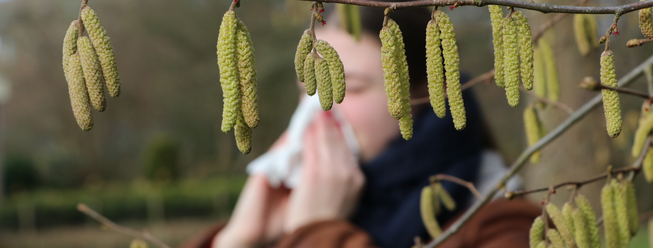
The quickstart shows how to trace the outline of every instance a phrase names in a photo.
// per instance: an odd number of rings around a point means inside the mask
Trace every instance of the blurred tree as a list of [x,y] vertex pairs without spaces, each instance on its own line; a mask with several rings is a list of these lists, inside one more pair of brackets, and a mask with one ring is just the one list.
[[4,177],[4,188],[7,195],[35,188],[39,185],[40,181],[34,162],[29,159],[29,157],[21,155],[9,154],[4,163],[5,164],[3,173]]
[[168,135],[157,135],[150,140],[145,150],[145,159],[143,171],[145,177],[151,181],[165,183],[179,179],[179,146],[176,141]]

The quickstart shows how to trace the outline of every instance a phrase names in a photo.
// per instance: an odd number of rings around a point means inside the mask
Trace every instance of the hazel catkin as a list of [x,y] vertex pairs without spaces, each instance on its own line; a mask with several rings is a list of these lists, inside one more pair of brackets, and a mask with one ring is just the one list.
[[317,86],[317,91],[322,109],[326,112],[332,108],[333,100],[332,85],[330,73],[327,61],[320,57],[315,58],[315,70]]
[[604,229],[605,241],[607,248],[620,248],[621,246],[620,240],[621,236],[618,227],[618,222],[616,213],[613,204],[614,200],[614,193],[612,188],[608,182],[603,188],[601,192],[601,202],[603,213],[603,223]]
[[[602,94],[604,110],[605,115],[607,132],[611,138],[615,138],[620,134],[622,127],[622,120],[620,102],[618,92],[614,91],[615,90],[602,89]],[[612,51],[608,50],[602,53],[600,61],[601,70],[600,71],[600,80],[602,85],[613,87],[618,87],[615,71],[615,66]]]
[[436,183],[435,185],[438,198],[449,211],[451,211],[455,210],[456,206],[455,200],[454,200],[451,196],[444,188],[441,183]]
[[635,133],[632,150],[631,149],[631,153],[633,157],[638,157],[642,151],[646,140],[649,134],[653,128],[653,114],[648,114],[640,119],[638,127]]
[[296,52],[294,61],[296,73],[298,78],[300,82],[305,82],[305,75],[304,73],[305,65],[304,61],[313,48],[313,39],[312,32],[308,29],[304,31],[304,32],[300,39]]
[[94,10],[87,6],[82,9],[81,17],[84,25],[96,51],[101,64],[104,78],[110,97],[118,97],[120,93],[120,80],[116,61],[110,39],[105,30],[102,26],[98,17]]
[[78,38],[78,52],[83,70],[87,90],[93,107],[102,113],[106,107],[106,102],[104,94],[103,74],[100,62],[89,38],[85,36]]
[[561,210],[562,215],[565,222],[570,229],[575,230],[573,218],[572,213],[573,209],[570,203],[571,202],[566,202],[563,206]]
[[[574,198],[579,210],[583,215],[588,227],[589,233],[589,238],[591,247],[600,247],[600,239],[598,226],[594,223],[597,223],[595,214],[588,199],[584,196],[579,194]],[[575,222],[574,225],[575,227]]]
[[578,209],[572,210],[572,214],[574,226],[573,230],[574,232],[574,237],[578,248],[592,248],[589,238],[590,235],[588,225],[591,225],[595,223],[588,223],[584,217],[582,212]]
[[400,120],[400,128],[404,139],[408,140],[412,138],[413,130],[412,126],[413,124],[412,117],[409,119],[404,116],[411,115],[410,94],[410,82],[408,66],[406,55],[405,46],[403,39],[403,35],[397,23],[390,18],[386,24],[395,39],[395,61],[397,61],[397,66],[399,75],[401,92],[401,104],[403,112],[402,117]]
[[597,23],[596,19],[594,15],[584,15],[585,19],[585,27],[586,35],[590,44],[591,48],[598,48],[599,44],[596,38],[597,34]]
[[502,7],[498,5],[489,5],[490,16],[491,20],[493,40],[494,54],[495,81],[498,86],[502,88],[504,87],[504,78],[503,61],[504,57],[503,52],[503,30],[502,32],[504,15],[503,17]]
[[440,33],[436,20],[432,20],[427,24],[426,37],[426,50],[428,87],[430,102],[434,112],[439,118],[444,118],[446,115],[446,100],[444,84],[445,78],[443,64],[442,52],[440,48],[441,43],[440,40]]
[[463,130],[466,126],[466,113],[461,91],[459,67],[459,56],[453,26],[448,16],[444,12],[438,11],[437,14],[437,20],[440,31],[445,67],[446,85],[446,90],[451,113],[453,118],[454,125],[457,130]]
[[559,232],[555,229],[549,229],[546,234],[547,234],[547,238],[549,239],[554,248],[560,247],[562,248],[566,247],[562,238]]
[[220,73],[220,80],[223,93],[223,116],[221,128],[224,133],[231,131],[236,123],[240,109],[241,101],[239,86],[237,61],[236,54],[236,42],[235,44],[237,25],[238,20],[235,13],[232,9],[224,14],[220,28],[217,47],[218,62]]
[[260,120],[259,116],[257,90],[257,74],[253,43],[249,32],[244,24],[240,21],[238,21],[236,36],[236,49],[238,68],[239,88],[241,95],[241,108],[244,119],[248,126],[252,128],[256,128]]
[[538,216],[533,222],[533,223],[530,229],[529,240],[530,247],[533,248],[537,247],[540,242],[544,241],[543,237],[544,233],[545,226],[543,221],[542,220],[541,216]]
[[628,210],[627,203],[626,190],[625,185],[618,183],[616,179],[612,179],[610,183],[613,193],[613,203],[615,211],[617,218],[617,228],[619,232],[620,242],[621,247],[628,247],[630,239],[630,235]]
[[[541,125],[535,109],[533,104],[529,104],[524,111],[523,118],[526,132],[527,140],[528,145],[531,146],[536,143],[541,137],[542,132],[540,129]],[[540,159],[541,154],[539,150],[532,154],[530,159],[531,163],[538,163]]]
[[88,92],[86,88],[81,62],[78,54],[73,54],[69,59],[66,70],[66,74],[68,75],[68,84],[69,92],[73,113],[79,127],[86,132],[93,128],[93,122],[89,100]]
[[248,124],[247,124],[242,112],[238,113],[238,118],[234,130],[235,137],[238,149],[244,154],[248,154],[251,152],[252,142],[252,131]]
[[310,53],[308,53],[304,61],[304,67],[303,71],[304,75],[304,81],[306,93],[310,96],[313,96],[316,92],[317,88],[317,84],[315,72],[315,58],[314,54]]
[[412,139],[413,133],[413,124],[412,115],[410,112],[410,105],[406,106],[408,107],[404,107],[404,109],[409,109],[404,111],[404,113],[402,117],[399,121],[400,121],[400,131],[402,136],[405,140],[409,140]]
[[504,60],[503,59],[504,66],[504,77],[506,94],[508,102],[511,107],[516,107],[519,103],[520,92],[519,89],[519,55],[518,50],[519,46],[517,36],[517,28],[513,18],[509,16],[503,19],[503,46]]
[[633,183],[629,180],[623,180],[622,183],[625,188],[626,193],[625,194],[627,207],[628,217],[629,228],[631,236],[634,236],[637,232],[639,223],[637,205],[635,191]]
[[[63,57],[62,62],[64,71],[66,71],[67,65],[70,60],[70,56],[77,52],[77,42],[79,34],[79,29],[77,20],[71,21],[71,23],[65,35],[63,42],[63,50],[62,48]],[[69,77],[66,73],[66,79]]]
[[586,19],[583,14],[575,14],[573,20],[576,43],[579,50],[582,55],[585,56],[589,54],[590,48],[590,40],[588,36],[587,37],[587,32],[585,23]]
[[384,73],[384,85],[387,97],[388,105],[388,110],[393,118],[399,120],[403,117],[404,111],[402,107],[401,83],[399,75],[399,67],[396,60],[395,51],[397,49],[395,37],[388,27],[383,27],[380,32],[380,37],[382,44],[382,65]]
[[553,221],[557,229],[560,233],[567,247],[573,248],[577,247],[574,241],[574,235],[570,227],[567,225],[561,212],[554,204],[550,203],[546,205],[546,209],[547,213]]
[[[534,59],[533,63],[534,69],[533,73],[534,77],[533,84],[533,90],[536,95],[545,99],[547,94],[546,81],[546,77],[545,64],[541,53],[539,48],[536,48],[533,55]],[[538,103],[538,106],[543,106],[543,103]]]
[[533,72],[533,54],[532,37],[531,30],[526,18],[522,12],[517,11],[512,14],[514,20],[517,27],[517,31],[519,47],[520,68],[522,84],[526,90],[532,90],[534,77]]
[[434,210],[434,206],[439,205],[434,198],[434,193],[429,185],[422,189],[420,201],[420,209],[422,220],[428,232],[433,239],[437,238],[442,232],[440,227],[437,222],[436,217],[437,211]]
[[333,99],[336,103],[340,103],[344,100],[346,89],[345,77],[344,66],[336,50],[324,40],[318,40],[316,46],[317,51],[319,52],[327,63],[329,71],[331,78],[332,91]]
[[544,39],[539,39],[539,46],[542,57],[544,64],[546,73],[547,97],[552,101],[558,101],[560,89],[556,64],[555,57],[551,45]]
[[[642,34],[647,38],[652,39],[653,37],[653,29],[652,14],[650,6],[649,8],[644,8],[639,10],[639,26]],[[640,2],[641,2],[646,0],[640,0]]]

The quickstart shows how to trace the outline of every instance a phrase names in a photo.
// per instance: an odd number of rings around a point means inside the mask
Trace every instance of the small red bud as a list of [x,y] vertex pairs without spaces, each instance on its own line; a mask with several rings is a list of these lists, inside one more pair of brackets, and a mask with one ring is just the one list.
[[321,22],[322,26],[326,25],[326,21],[323,21]]
[[554,188],[551,193],[554,194],[556,194],[556,190]]
[[619,32],[618,31],[614,31],[613,34],[614,36],[618,36],[619,34]]
[[450,10],[452,10],[456,7],[454,6],[452,6],[451,5]]
[[541,204],[544,205],[547,203],[544,201],[543,200]]
[[319,13],[323,13],[324,11],[324,9],[320,9],[319,12]]

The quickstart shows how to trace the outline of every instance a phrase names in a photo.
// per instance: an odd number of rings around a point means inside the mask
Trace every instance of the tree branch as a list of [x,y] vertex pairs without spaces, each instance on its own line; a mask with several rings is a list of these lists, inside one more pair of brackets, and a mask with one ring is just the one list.
[[572,114],[574,111],[572,108],[565,104],[560,102],[550,100],[550,99],[543,97],[539,96],[531,91],[527,91],[525,88],[521,87],[520,86],[520,90],[528,95],[532,97],[537,101],[543,102],[543,103],[551,105],[564,111],[568,113],[568,114]]
[[[506,6],[537,11],[544,13],[564,13],[587,14],[623,14],[653,6],[653,0],[638,2],[616,6],[598,6],[594,7],[578,6],[560,5],[544,3],[534,3],[530,1],[506,0],[421,0],[401,2],[386,2],[371,0],[322,0],[323,3],[335,3],[346,4],[370,7],[389,8],[399,9],[420,7],[437,6],[474,6],[481,7],[487,5],[497,5]],[[312,0],[300,0],[303,1],[314,1]]]
[[433,183],[439,181],[449,181],[460,185],[464,187],[466,187],[474,194],[476,198],[480,198],[483,196],[482,195],[471,182],[466,181],[454,176],[443,174],[438,174],[430,177],[430,181]]
[[[583,105],[554,129],[536,143],[523,151],[516,161],[512,163],[510,169],[493,189],[471,207],[453,224],[437,238],[428,243],[425,247],[432,248],[442,243],[454,234],[474,215],[486,204],[504,187],[508,180],[514,176],[523,166],[532,154],[551,142],[558,137],[586,115],[592,110],[601,104],[603,97],[599,94]],[[645,68],[653,64],[653,55],[641,64],[632,70],[618,81],[618,86],[625,86],[633,82],[641,75]]]
[[98,221],[103,224],[103,225],[120,233],[137,238],[149,241],[154,244],[162,248],[169,248],[171,247],[153,236],[148,232],[145,231],[143,232],[136,231],[119,225],[113,222],[82,203],[80,203],[77,207],[79,211],[80,211]]

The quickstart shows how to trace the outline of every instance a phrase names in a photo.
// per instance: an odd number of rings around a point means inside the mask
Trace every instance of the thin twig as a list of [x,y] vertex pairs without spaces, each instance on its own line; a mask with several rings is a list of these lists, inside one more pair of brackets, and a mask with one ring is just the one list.
[[149,241],[154,244],[162,248],[169,248],[171,247],[153,236],[149,232],[143,231],[145,232],[139,232],[117,224],[108,219],[82,203],[80,203],[77,207],[79,211],[80,211],[98,221],[103,224],[103,225],[120,233],[137,238]]
[[[564,13],[587,14],[623,14],[653,6],[653,0],[638,2],[615,6],[597,6],[593,7],[561,5],[544,3],[535,3],[527,1],[511,0],[422,0],[399,2],[389,2],[370,0],[322,0],[323,3],[337,3],[371,7],[387,8],[394,5],[396,9],[437,6],[475,6],[480,7],[488,5],[497,5],[506,6],[537,11],[544,13]],[[313,1],[311,0],[301,0],[304,1]]]
[[[582,106],[572,114],[554,129],[536,143],[524,150],[516,160],[512,164],[509,171],[505,174],[496,186],[481,199],[471,207],[454,223],[436,239],[433,240],[424,247],[428,248],[432,248],[442,243],[460,230],[460,228],[486,204],[502,189],[509,179],[513,177],[526,163],[531,155],[557,138],[596,107],[602,102],[602,95],[597,95]],[[642,73],[645,68],[653,63],[653,55],[641,64],[632,70],[618,81],[618,85],[625,86],[635,81]]]
[[612,87],[604,85],[597,85],[601,88],[599,89],[604,89],[617,91],[617,92],[631,95],[640,97],[646,99],[650,100],[653,99],[653,95],[648,95],[650,94],[646,93],[632,89],[628,88],[620,88]]
[[632,39],[627,42],[627,47],[631,48],[634,47],[640,46],[645,43],[647,43],[653,41],[653,39]]
[[536,94],[531,91],[529,91],[522,87],[520,87],[520,90],[528,95],[532,97],[537,101],[538,101],[551,105],[564,111],[568,113],[568,114],[572,114],[574,111],[572,108],[565,104],[560,102],[550,100],[550,99],[543,97],[540,96]]
[[[537,32],[532,35],[532,41],[535,42],[545,33],[545,31],[552,27],[570,14],[564,13],[560,13],[558,14],[548,21],[540,25]],[[589,0],[580,0],[575,3],[574,2],[574,6],[581,6],[585,5],[588,1]]]
[[466,181],[454,176],[443,174],[436,174],[438,175],[431,176],[430,179],[431,182],[444,181],[449,181],[460,185],[467,188],[474,194],[476,198],[481,198],[482,194],[477,190],[473,183]]

